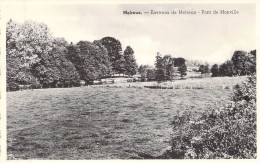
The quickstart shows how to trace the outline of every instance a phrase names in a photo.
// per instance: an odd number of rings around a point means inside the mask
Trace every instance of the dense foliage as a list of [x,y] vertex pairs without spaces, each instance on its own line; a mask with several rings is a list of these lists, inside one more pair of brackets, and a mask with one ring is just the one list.
[[157,53],[156,57],[155,66],[155,79],[160,82],[161,81],[168,80],[172,80],[176,79],[177,76],[185,76],[187,75],[186,70],[187,72],[187,68],[185,64],[185,59],[180,57],[178,58],[174,58],[170,56],[172,55],[166,55],[162,57],[160,53]]
[[198,71],[202,73],[200,74],[209,73],[210,72],[209,67],[209,65],[207,64],[205,65],[200,65]]
[[[49,30],[46,25],[33,22],[27,21],[23,24],[18,24],[10,20],[7,24],[6,34],[7,70],[7,85],[8,89],[12,90],[16,88],[18,84],[32,84],[36,85],[40,84],[41,79],[45,78],[48,83],[47,79],[48,80],[55,80],[55,76],[54,72],[45,65],[48,65],[49,61],[50,54],[53,48],[51,44],[52,42],[52,38]],[[31,70],[33,66],[33,71]],[[37,80],[38,77],[40,80]]]
[[234,158],[256,158],[256,151],[257,147],[256,142],[256,76],[254,75],[249,77],[244,83],[237,85],[231,100],[230,102],[224,106],[211,108],[203,113],[198,114],[194,114],[190,111],[184,111],[175,116],[172,122],[173,128],[173,133],[171,149],[166,152],[161,158],[176,158],[180,159],[187,158],[197,159]]
[[138,72],[141,76],[141,80],[144,81],[146,80],[151,81],[155,80],[155,75],[156,71],[154,67],[147,65],[140,65],[138,69]]
[[231,59],[232,60],[229,60],[220,65],[214,64],[211,68],[212,77],[223,76],[237,76],[248,75],[256,72],[256,50],[253,50],[248,53],[244,51],[235,51]]
[[74,65],[76,69],[79,73],[81,79],[90,83],[94,80],[102,78],[103,76],[107,76],[110,74],[111,70],[111,64],[110,64],[108,55],[106,49],[100,44],[96,43],[96,44],[86,41],[80,41],[74,46],[75,45],[70,45],[69,49],[70,49],[67,57]]
[[131,76],[137,73],[137,64],[134,55],[134,50],[129,46],[127,46],[123,55],[120,41],[112,37],[105,37],[92,43],[87,41],[80,41],[74,45],[73,43],[69,44],[62,38],[54,38],[49,29],[45,24],[29,21],[22,24],[19,24],[9,19],[6,29],[6,49],[7,53],[6,57],[7,65],[7,90],[12,91],[17,90],[21,87],[26,86],[32,88],[66,87],[76,86],[80,86],[80,79],[90,84],[95,80],[110,76],[116,73],[122,73]]
[[134,52],[132,48],[129,46],[127,46],[123,53],[121,43],[120,41],[112,37],[105,37],[98,41],[106,48],[108,53],[109,59],[112,65],[112,72],[118,74],[126,74],[130,76],[136,74],[137,70],[137,64],[134,56]]
[[137,73],[138,67],[136,63],[136,60],[134,56],[134,52],[132,48],[129,46],[127,46],[124,52],[125,65],[125,69],[127,70],[125,70],[127,75],[131,76]]
[[187,66],[184,64],[182,64],[178,69],[179,72],[181,76],[182,77],[187,75],[186,71],[187,73]]

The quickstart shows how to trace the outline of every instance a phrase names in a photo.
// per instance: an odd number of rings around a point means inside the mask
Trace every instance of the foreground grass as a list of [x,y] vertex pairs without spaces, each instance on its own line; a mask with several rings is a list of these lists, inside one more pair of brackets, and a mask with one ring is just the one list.
[[84,87],[80,88],[33,90],[20,91],[7,93],[7,125],[8,153],[9,159],[32,159],[36,158],[49,159],[111,159],[115,158],[120,159],[137,158],[144,153],[152,155],[159,155],[163,149],[169,145],[171,131],[170,122],[177,111],[186,108],[194,109],[198,111],[203,111],[209,105],[216,102],[224,103],[228,98],[232,90],[160,90],[129,88],[127,89],[119,88],[115,89],[111,88],[93,88]]

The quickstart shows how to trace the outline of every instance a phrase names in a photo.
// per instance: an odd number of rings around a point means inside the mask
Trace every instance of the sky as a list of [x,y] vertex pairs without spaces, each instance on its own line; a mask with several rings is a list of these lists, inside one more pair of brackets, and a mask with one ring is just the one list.
[[[255,49],[256,34],[255,9],[255,4],[62,4],[58,3],[54,4],[40,4],[23,2],[23,3],[10,4],[5,7],[5,17],[21,23],[27,20],[31,20],[47,24],[51,31],[54,37],[63,37],[69,42],[77,43],[79,40],[90,41],[98,40],[104,37],[109,36],[116,38],[121,42],[123,50],[129,45],[133,48],[135,55],[138,64],[154,64],[156,53],[159,52],[163,55],[170,54],[174,57],[182,57],[186,59],[192,59],[206,61],[212,63],[220,63],[230,59],[235,50],[242,50],[249,51]],[[158,11],[167,11],[190,10],[200,12],[203,10],[213,11],[214,10],[237,10],[239,14],[230,15],[216,14],[176,15],[154,15],[150,14],[134,15],[125,15],[122,11],[131,11],[150,12],[151,10]]]

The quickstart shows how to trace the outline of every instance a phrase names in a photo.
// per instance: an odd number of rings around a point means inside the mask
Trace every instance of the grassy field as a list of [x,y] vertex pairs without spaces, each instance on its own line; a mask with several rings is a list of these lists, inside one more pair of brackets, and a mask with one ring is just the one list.
[[37,90],[27,90],[7,93],[7,120],[8,158],[11,159],[109,159],[122,159],[139,158],[146,154],[155,155],[159,155],[164,149],[170,145],[170,135],[172,132],[170,124],[173,116],[179,111],[186,109],[190,109],[196,111],[201,111],[216,103],[220,105],[226,102],[232,91],[231,89],[217,89],[213,90],[199,89],[177,89],[167,90],[153,89],[125,88],[105,88],[80,87],[76,88],[61,88]]
[[148,82],[142,82],[124,83],[112,84],[98,85],[94,85],[90,87],[103,87],[118,88],[123,87],[121,88],[130,87],[142,88],[145,86],[160,86],[164,87],[165,86],[172,87],[176,89],[223,89],[233,89],[233,86],[237,84],[246,79],[246,76],[238,76],[236,77],[224,77],[204,78],[198,78],[182,80],[176,80],[173,82],[167,82],[159,83],[159,85],[156,81]]

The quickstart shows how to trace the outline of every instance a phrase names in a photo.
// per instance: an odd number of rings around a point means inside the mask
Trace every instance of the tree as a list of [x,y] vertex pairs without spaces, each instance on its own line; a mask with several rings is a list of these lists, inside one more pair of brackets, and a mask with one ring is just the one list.
[[65,87],[74,86],[78,86],[80,77],[75,67],[72,63],[72,62],[67,59],[68,47],[68,43],[62,38],[55,38],[53,41],[52,59],[50,62],[52,66],[57,68],[59,73],[59,79],[52,83],[52,87],[56,87],[60,86]]
[[156,71],[154,67],[147,65],[140,65],[138,69],[138,73],[141,75],[141,79],[143,80],[147,79],[148,80],[155,80],[156,76]]
[[178,69],[179,72],[181,76],[182,77],[187,75],[186,71],[187,73],[187,66],[185,64],[181,65]]
[[52,40],[53,38],[49,29],[46,24],[31,21],[27,21],[22,25],[20,33],[21,35],[20,40],[18,46],[20,50],[20,54],[22,58],[26,58],[26,63],[30,66],[34,64],[36,64],[42,61],[42,62],[46,62],[52,49]]
[[126,73],[131,76],[137,72],[137,66],[133,50],[129,45],[126,49],[124,55],[122,53],[121,43],[117,40],[111,37],[106,37],[93,43],[86,41],[81,41],[74,45],[71,42],[70,46],[63,38],[53,38],[48,27],[45,24],[29,21],[19,25],[10,19],[7,24],[6,33],[6,49],[7,53],[6,57],[7,65],[7,85],[8,89],[13,90],[17,89],[18,85],[34,85],[38,87],[76,86],[79,85],[79,79],[84,80],[90,83],[94,80],[98,80],[104,77],[109,76],[114,73]]
[[[120,66],[122,65],[118,63],[120,63],[122,62],[123,59],[122,58],[122,49],[120,41],[112,37],[105,37],[100,40],[102,45],[107,49],[108,55],[110,59],[110,61],[112,65],[112,70],[116,73],[121,73],[117,71],[121,71],[122,73],[122,69],[119,67],[116,66]],[[122,60],[118,62],[117,63],[118,60]]]
[[235,67],[237,71],[237,74],[240,75],[247,75],[251,73],[255,72],[255,68],[254,70],[255,64],[255,58],[254,54],[248,53],[244,51],[235,51],[233,55],[231,60],[232,60]]
[[73,54],[69,53],[69,57],[67,58],[70,58],[72,63],[73,63],[79,74],[81,79],[86,81],[89,83],[90,83],[98,77],[97,69],[94,68],[98,66],[98,64],[97,66],[94,59],[95,55],[95,47],[97,47],[90,42],[86,41],[80,41],[74,47],[70,47],[70,52],[77,52]]
[[97,44],[97,50],[99,55],[96,56],[97,61],[100,63],[99,76],[99,78],[103,78],[104,77],[109,76],[113,73],[112,70],[112,63],[110,62],[110,58],[108,54],[108,52],[104,45],[103,46],[101,41],[95,41],[93,42],[96,46]]
[[205,73],[210,73],[209,64],[206,64],[204,67]]
[[22,64],[20,59],[17,57],[16,57],[18,52],[17,51],[16,42],[18,41],[19,25],[11,20],[9,20],[6,27],[6,65],[7,75],[6,73],[7,81],[7,89],[10,90],[14,90],[18,89],[18,87],[17,74],[18,74],[20,70],[19,68]]
[[254,74],[256,71],[256,50],[253,50],[249,52],[248,55],[249,68],[250,74]]
[[138,73],[141,75],[141,79],[144,80],[147,76],[147,67],[149,66],[145,65],[140,65],[138,69]]
[[219,72],[220,76],[233,76],[236,72],[234,65],[232,61],[229,60],[225,62],[226,63],[221,64],[219,68]]
[[[13,81],[17,81],[17,84],[22,84],[23,82],[18,79],[16,75],[27,74],[22,76],[30,75],[35,77],[38,79],[38,75],[44,74],[44,72],[40,72],[35,70],[40,70],[47,71],[43,67],[48,61],[50,53],[52,49],[51,42],[52,44],[52,36],[48,28],[45,24],[28,21],[22,24],[18,24],[9,19],[7,24],[6,33],[7,61],[8,59],[7,67],[8,65],[10,72],[14,71],[17,72],[12,74],[15,76],[9,76]],[[17,65],[12,68],[8,64],[12,64],[15,59]],[[43,68],[32,69],[38,67],[36,65],[40,66]],[[36,79],[36,84],[38,82]]]
[[104,47],[100,42],[96,41],[93,43],[86,41],[80,41],[75,45],[71,44],[68,48],[68,53],[67,57],[74,65],[80,76],[80,79],[83,80],[88,81],[86,82],[91,83],[95,80],[98,80],[111,74],[111,65],[107,51]]
[[169,80],[173,80],[174,78],[180,74],[183,76],[187,75],[186,70],[187,72],[187,67],[185,64],[185,59],[183,58],[174,58],[170,56],[172,55],[165,55],[163,58],[160,53],[157,53],[155,65],[156,70],[155,77],[157,81]]
[[216,64],[214,64],[211,68],[211,70],[210,70],[212,74],[212,77],[216,77],[219,76],[219,66]]
[[199,69],[198,71],[202,73],[200,74],[204,74],[206,71],[205,70],[205,66],[203,65],[201,65],[200,64]]
[[165,69],[165,73],[164,75],[166,80],[173,80],[174,74],[175,72],[176,74],[175,68],[174,70],[174,65],[176,61],[175,62],[175,58],[172,58],[171,55],[165,55],[162,59],[163,69]]
[[126,64],[126,62],[124,56],[120,56],[120,58],[119,59],[115,61],[114,66],[115,73],[116,72],[120,74],[124,74],[127,73]]
[[127,46],[124,52],[125,65],[126,73],[127,75],[131,76],[137,73],[138,66],[137,65],[136,60],[134,56],[134,52],[132,48],[129,46]]
[[166,69],[164,65],[163,64],[163,60],[161,54],[158,52],[156,56],[155,67],[156,68],[155,77],[158,82],[160,82],[164,80],[165,80],[166,74]]
[[231,60],[227,60],[229,61],[226,61],[227,69],[227,76],[231,76],[230,77],[234,75],[235,73],[235,68],[233,62]]
[[155,69],[150,67],[147,69],[147,80],[150,81],[155,80]]
[[254,74],[256,71],[256,50],[253,50],[248,53],[244,51],[235,51],[231,59],[225,62],[218,67],[218,65],[213,65],[211,69],[212,74],[213,78],[215,76],[227,76],[240,75],[238,76],[245,75]]
[[251,54],[255,57],[253,58],[256,58],[256,50],[251,50],[250,53]]
[[7,91],[15,91],[18,89],[18,85],[29,85],[31,84],[36,85],[36,79],[31,72],[21,66],[22,65],[20,60],[18,57],[10,56],[8,55],[8,51],[7,49],[6,64],[6,71]]
[[176,58],[174,63],[174,67],[179,67],[183,65],[184,63],[185,65],[185,59],[181,57],[177,58]]

